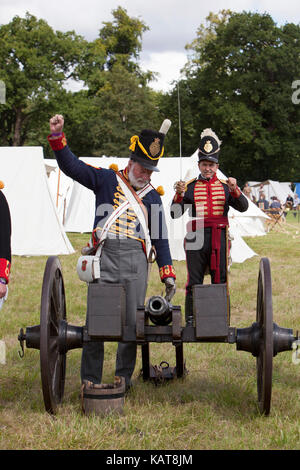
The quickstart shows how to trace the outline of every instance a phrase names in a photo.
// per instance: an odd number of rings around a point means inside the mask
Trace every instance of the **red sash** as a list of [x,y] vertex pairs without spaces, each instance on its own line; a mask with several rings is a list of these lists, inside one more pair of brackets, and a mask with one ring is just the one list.
[[221,216],[219,217],[215,217],[200,219],[196,219],[188,222],[187,227],[187,232],[192,232],[208,227],[212,229],[211,242],[211,248],[210,269],[215,272],[215,283],[220,283],[220,259],[221,237],[221,230],[225,228],[229,225],[227,216]]

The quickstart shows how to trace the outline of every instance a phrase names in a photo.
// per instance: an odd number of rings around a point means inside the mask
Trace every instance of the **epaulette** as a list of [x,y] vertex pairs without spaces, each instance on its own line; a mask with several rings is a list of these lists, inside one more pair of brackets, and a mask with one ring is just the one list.
[[118,165],[114,163],[112,163],[109,167],[109,169],[111,169],[115,171],[116,173],[118,170]]
[[185,185],[185,193],[187,191],[188,185],[189,185],[197,180],[196,176],[194,179],[193,177],[193,179],[186,182]]
[[227,180],[225,180],[219,179],[220,182],[223,183],[227,185],[228,184]]
[[196,177],[191,180],[187,182],[186,181],[186,186],[187,186],[196,180],[198,179]]
[[158,186],[156,189],[157,193],[161,196],[162,196],[166,193],[165,192],[162,186]]
[[5,186],[3,182],[4,181],[0,181],[0,190],[2,190]]

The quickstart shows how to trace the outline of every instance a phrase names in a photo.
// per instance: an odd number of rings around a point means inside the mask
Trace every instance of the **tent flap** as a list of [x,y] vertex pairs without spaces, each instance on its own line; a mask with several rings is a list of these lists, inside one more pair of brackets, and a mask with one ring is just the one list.
[[43,158],[43,147],[0,147],[1,177],[5,184],[3,191],[7,199],[10,208],[12,224],[12,254],[24,256],[69,254],[75,252],[58,217],[50,192],[45,165]]

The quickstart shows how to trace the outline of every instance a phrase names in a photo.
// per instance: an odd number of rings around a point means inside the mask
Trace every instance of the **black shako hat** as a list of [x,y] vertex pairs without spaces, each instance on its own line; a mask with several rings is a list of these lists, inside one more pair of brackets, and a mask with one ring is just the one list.
[[172,122],[166,119],[163,123],[159,131],[155,131],[150,129],[146,129],[142,130],[139,136],[131,136],[131,144],[129,148],[132,152],[131,159],[141,164],[145,168],[149,170],[159,172],[157,166],[159,159],[163,156],[164,152],[164,139],[167,132]]
[[201,138],[200,143],[198,149],[198,162],[205,160],[213,162],[218,163],[219,156],[220,150],[221,142],[215,133],[209,128],[203,130],[201,134]]

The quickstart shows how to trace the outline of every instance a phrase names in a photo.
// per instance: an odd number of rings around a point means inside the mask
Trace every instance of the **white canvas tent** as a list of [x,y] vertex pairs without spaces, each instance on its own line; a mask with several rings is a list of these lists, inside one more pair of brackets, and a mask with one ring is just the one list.
[[74,181],[63,173],[58,166],[56,159],[44,159],[44,161],[48,178],[48,182],[50,189],[51,195],[59,217],[60,222],[64,225],[65,217],[71,194]]
[[[186,225],[188,221],[188,214],[186,213],[178,219],[172,219],[170,216],[170,207],[174,192],[173,185],[176,179],[163,185],[165,192],[163,199],[169,235],[169,241],[171,253],[174,260],[185,260],[185,253],[183,244],[183,240],[186,232]],[[246,243],[242,238],[237,227],[231,227],[231,220],[229,217],[231,235],[233,238],[232,243],[231,254],[232,262],[237,263],[241,263],[250,258],[256,255],[256,254]],[[166,167],[166,174],[171,174],[172,162],[165,159],[164,164]],[[156,172],[155,176],[152,175],[152,182],[154,183],[156,178],[160,178]],[[191,172],[188,172],[187,177],[183,178],[187,181],[190,180]],[[184,161],[183,164],[183,168],[190,162]],[[219,177],[222,178],[223,176],[220,172]],[[162,171],[161,165],[160,170]]]
[[51,172],[55,171],[58,165],[56,160],[54,159],[45,159],[44,157],[45,168],[46,166],[46,172],[49,179]]
[[[183,245],[183,241],[186,231],[187,215],[175,220],[171,219],[169,213],[169,209],[174,193],[173,185],[180,177],[188,180],[198,175],[197,158],[196,152],[192,157],[176,158],[162,158],[159,163],[160,172],[153,172],[151,182],[154,187],[163,186],[165,193],[162,197],[164,206],[168,231],[171,252],[173,260],[185,260],[185,255]],[[230,225],[232,225],[231,231],[234,238],[232,242],[232,256],[233,262],[242,262],[256,254],[252,251],[241,237],[245,235],[263,235],[266,233],[264,229],[263,220],[268,217],[249,200],[250,208],[244,214],[249,214],[241,219],[237,216],[241,214],[235,210],[230,216]],[[67,211],[65,225],[66,232],[91,232],[94,220],[95,206],[95,200],[94,193],[76,182],[74,183]],[[107,168],[113,163],[117,164],[120,170],[126,167],[128,158],[104,157],[95,158],[83,157],[82,160],[93,166]],[[226,179],[224,175],[220,172],[219,177]]]
[[42,147],[0,147],[0,157],[1,179],[5,185],[3,192],[7,198],[10,209],[12,222],[12,254],[32,256],[37,255],[56,255],[73,253],[74,250],[58,218],[49,189],[46,170],[44,165]]
[[[169,235],[170,247],[173,259],[180,260],[185,260],[185,254],[182,241],[186,232],[186,224],[188,220],[188,214],[186,213],[179,219],[172,220],[169,214],[169,209],[174,193],[173,185],[175,181],[181,179],[188,181],[199,175],[198,162],[198,150],[191,157],[162,159],[159,163],[160,172],[170,175],[169,180],[162,184],[167,194],[163,198],[163,202],[166,197],[165,209]],[[256,236],[266,234],[263,221],[267,216],[249,200],[249,208],[245,213],[241,213],[230,208],[229,213],[229,221],[230,233],[233,238],[231,248],[231,256],[233,262],[241,263],[257,254],[246,244],[242,237],[248,235]],[[218,170],[218,177],[225,180],[227,179],[222,172]],[[154,183],[160,173],[152,174],[152,182]],[[238,217],[244,214],[243,220]],[[248,227],[248,223],[251,228],[251,234]],[[247,219],[250,219],[250,224]]]

